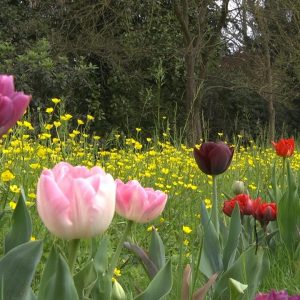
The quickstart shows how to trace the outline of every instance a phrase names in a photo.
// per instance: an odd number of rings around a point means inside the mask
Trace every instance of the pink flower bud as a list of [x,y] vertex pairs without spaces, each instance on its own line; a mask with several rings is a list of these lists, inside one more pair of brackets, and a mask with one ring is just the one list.
[[111,175],[105,173],[100,167],[94,167],[90,170],[85,167],[79,166],[75,167],[65,162],[61,162],[55,166],[52,170],[44,170],[39,178],[37,190],[37,205],[38,213],[48,230],[58,237],[68,239],[88,238],[104,232],[109,227],[115,211],[116,185]]
[[138,223],[145,223],[150,221],[154,219],[160,215],[164,209],[167,199],[167,195],[159,190],[156,191],[151,188],[143,188],[138,181],[134,180],[124,183],[120,180],[116,180],[117,186],[116,208],[116,212],[123,217],[129,220],[134,221]]
[[0,137],[8,131],[11,127],[15,125],[18,120],[22,117],[26,109],[30,102],[31,96],[26,95],[22,92],[16,92],[14,86],[14,81],[13,76],[4,75],[0,75]]

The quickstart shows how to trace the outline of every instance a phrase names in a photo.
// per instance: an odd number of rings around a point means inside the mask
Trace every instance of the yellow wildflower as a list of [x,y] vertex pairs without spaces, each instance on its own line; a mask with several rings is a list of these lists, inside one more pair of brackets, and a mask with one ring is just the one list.
[[55,104],[57,104],[61,102],[61,99],[57,98],[52,98],[51,101]]
[[14,174],[10,171],[8,170],[4,171],[1,175],[1,180],[5,182],[11,181],[11,180],[15,178]]
[[182,229],[184,233],[189,234],[193,231],[192,230],[189,226],[183,226]]
[[10,191],[14,193],[19,193],[20,192],[20,188],[16,185],[10,185]]
[[50,107],[46,108],[46,113],[50,114],[54,111],[53,107]]

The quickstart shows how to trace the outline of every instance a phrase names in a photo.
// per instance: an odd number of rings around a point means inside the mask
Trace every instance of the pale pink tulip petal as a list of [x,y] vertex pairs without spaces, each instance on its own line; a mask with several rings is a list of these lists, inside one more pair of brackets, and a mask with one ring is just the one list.
[[123,217],[138,223],[145,223],[151,221],[161,214],[166,204],[167,199],[167,195],[160,191],[155,191],[151,188],[143,188],[138,181],[134,180],[124,183],[120,180],[116,180],[117,186],[116,212]]
[[[61,229],[63,228],[63,234],[64,236],[68,235],[69,230],[72,226],[72,222],[70,219],[70,210],[69,201],[61,191],[52,176],[46,173],[40,177],[38,182],[37,195],[37,205],[38,213],[48,229],[55,234],[61,233]],[[55,218],[52,217],[55,216]]]
[[39,180],[37,197],[38,209],[39,214],[46,227],[53,233],[59,237],[67,239],[72,239],[87,238],[102,233],[107,229],[111,222],[115,211],[116,189],[116,185],[111,175],[105,173],[102,169],[98,168],[91,171],[84,167],[74,167],[66,162],[61,162],[52,169],[43,171]]
[[143,219],[147,221],[145,222],[148,222],[156,217],[161,214],[165,207],[167,200],[167,195],[158,191],[150,195],[148,193],[149,198],[148,199],[148,206],[144,213]]

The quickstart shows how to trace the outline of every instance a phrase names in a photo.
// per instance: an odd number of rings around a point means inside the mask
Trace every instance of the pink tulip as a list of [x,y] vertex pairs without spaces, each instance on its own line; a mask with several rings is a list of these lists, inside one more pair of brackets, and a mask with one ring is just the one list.
[[154,219],[160,215],[164,209],[167,199],[167,195],[159,190],[156,191],[151,188],[143,188],[138,181],[134,180],[124,183],[118,179],[116,180],[117,186],[116,209],[117,213],[126,219],[134,221],[138,223],[145,223],[150,221]]
[[38,182],[37,193],[37,207],[39,215],[46,226],[53,234],[61,238],[70,239],[87,238],[104,232],[109,226],[112,220],[115,210],[116,190],[116,184],[110,174],[106,174],[100,167],[93,167],[90,171],[86,167],[78,166],[75,167],[65,162],[61,162],[55,166],[52,170],[47,169],[43,170]]
[[13,76],[5,75],[0,75],[0,137],[8,131],[11,127],[15,125],[18,120],[22,117],[26,109],[30,102],[31,96],[26,95],[22,92],[16,92],[14,88],[14,81]]

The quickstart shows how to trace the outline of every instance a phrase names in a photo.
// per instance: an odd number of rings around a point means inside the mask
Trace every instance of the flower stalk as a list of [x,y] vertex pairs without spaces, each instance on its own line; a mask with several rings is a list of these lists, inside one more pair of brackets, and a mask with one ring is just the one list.
[[118,262],[119,257],[124,243],[129,234],[130,234],[132,226],[134,222],[130,220],[128,220],[123,235],[120,240],[115,253],[111,261],[111,262],[110,266],[108,270],[108,274],[110,274],[112,278],[113,276],[113,274]]
[[216,230],[217,235],[219,236],[220,229],[219,222],[218,205],[217,185],[217,176],[215,175],[212,176],[213,186],[213,201],[211,214],[211,218]]
[[68,262],[68,263],[71,273],[73,273],[75,263],[77,255],[78,249],[79,249],[80,239],[73,239],[69,241]]

